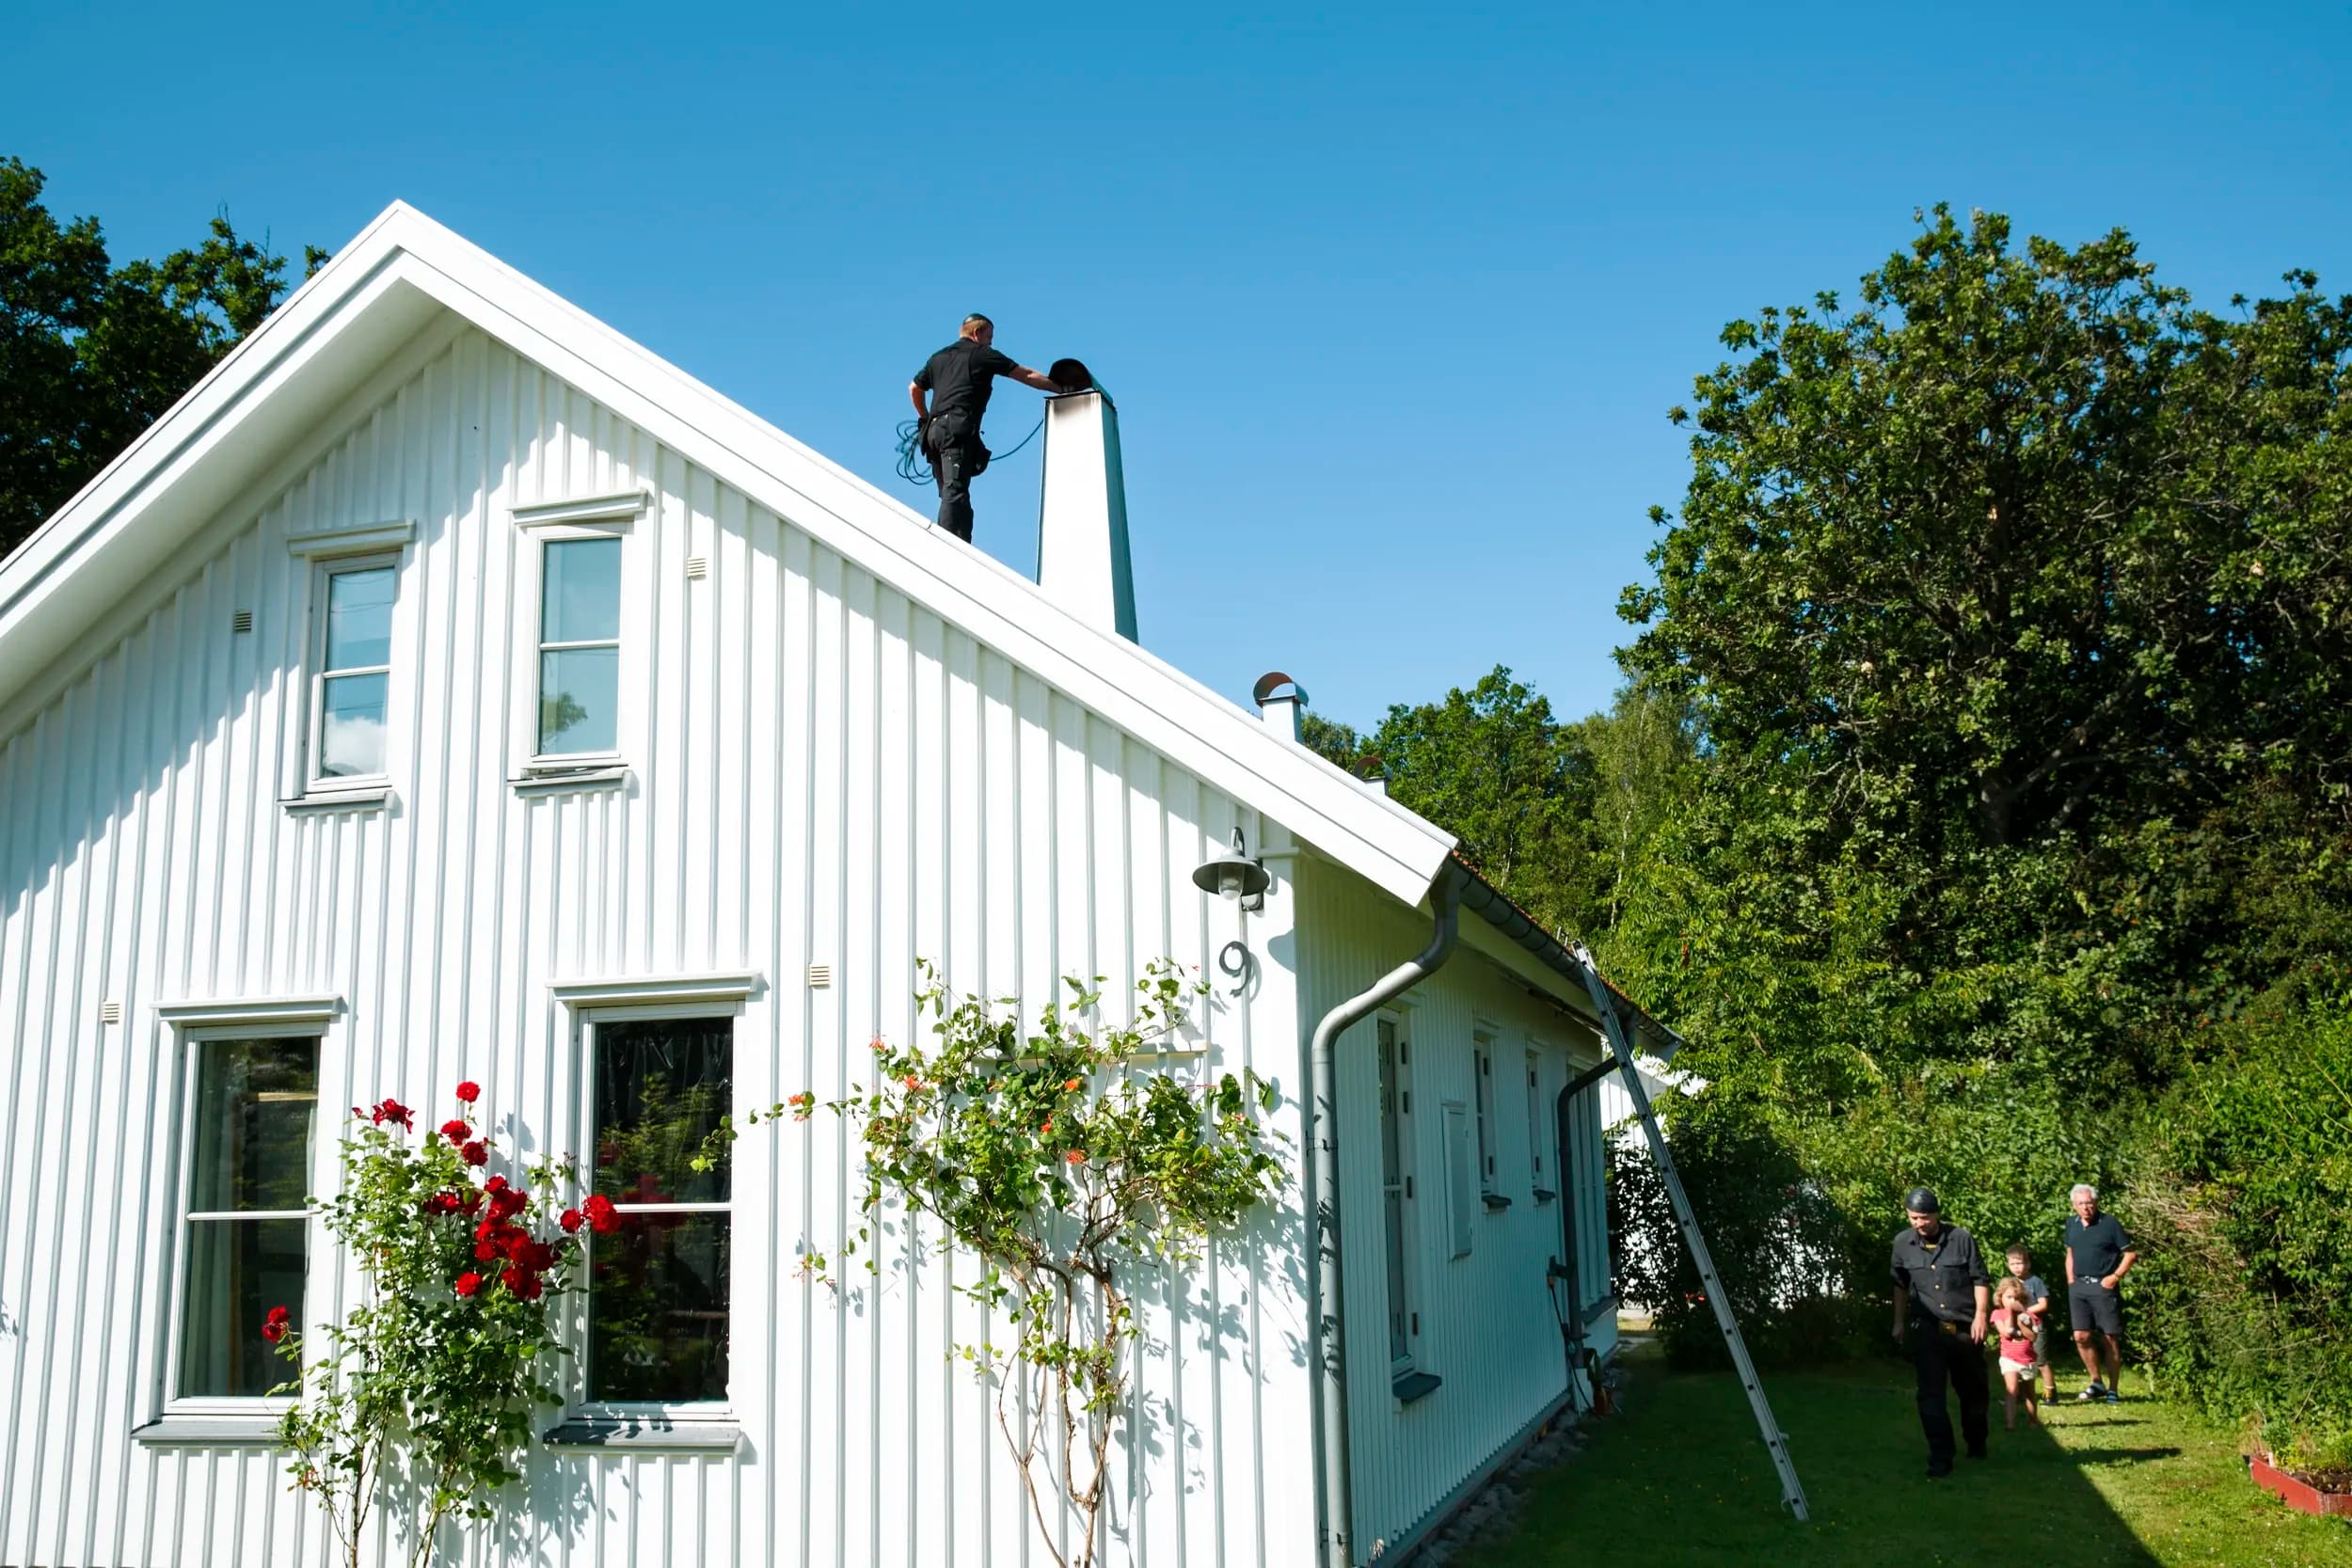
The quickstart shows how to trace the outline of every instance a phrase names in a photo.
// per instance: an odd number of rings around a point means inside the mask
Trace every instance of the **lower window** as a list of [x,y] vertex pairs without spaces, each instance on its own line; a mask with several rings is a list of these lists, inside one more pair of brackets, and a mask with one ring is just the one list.
[[588,1398],[597,1403],[671,1403],[723,1402],[727,1391],[729,1332],[730,1164],[721,1124],[732,1106],[732,1018],[601,1020],[592,1024],[593,1196],[589,1248]]
[[306,1207],[317,1096],[318,1039],[304,1037],[198,1039],[193,1045],[189,1181],[182,1240],[184,1261],[175,1395],[182,1399],[261,1397],[291,1376],[291,1370],[262,1334],[270,1310],[282,1306],[294,1324],[303,1323],[309,1224]]

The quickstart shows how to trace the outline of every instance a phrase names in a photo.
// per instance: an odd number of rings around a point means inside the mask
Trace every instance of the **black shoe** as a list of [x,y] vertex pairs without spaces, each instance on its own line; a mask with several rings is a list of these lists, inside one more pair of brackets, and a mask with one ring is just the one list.
[[1987,1458],[1987,1448],[1981,1445],[1968,1447],[1967,1453],[1971,1459],[1981,1460]]
[[1927,1471],[1928,1479],[1940,1479],[1950,1475],[1953,1467],[1950,1459],[1931,1459]]

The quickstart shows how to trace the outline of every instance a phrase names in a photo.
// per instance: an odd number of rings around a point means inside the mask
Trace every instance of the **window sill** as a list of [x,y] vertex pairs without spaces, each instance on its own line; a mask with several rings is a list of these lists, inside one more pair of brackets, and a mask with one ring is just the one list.
[[338,811],[362,811],[384,810],[397,804],[392,787],[388,784],[354,788],[321,788],[279,802],[290,813],[304,814]]
[[618,789],[626,786],[630,777],[629,768],[624,764],[592,765],[568,768],[534,768],[523,775],[507,781],[517,794],[535,795],[602,789]]
[[579,1417],[561,1423],[543,1434],[543,1442],[552,1448],[621,1449],[644,1451],[734,1452],[740,1441],[740,1430],[731,1419],[675,1421],[664,1417]]
[[278,1429],[280,1418],[278,1414],[230,1415],[166,1415],[134,1429],[130,1435],[135,1442],[152,1447],[279,1447]]
[[1535,1188],[1531,1191],[1534,1202],[1539,1205],[1550,1203],[1555,1200],[1558,1195],[1554,1191],[1541,1188]]
[[1392,1394],[1399,1403],[1408,1405],[1435,1392],[1442,1384],[1442,1379],[1434,1374],[1423,1372],[1410,1372],[1392,1381]]
[[1483,1205],[1488,1212],[1497,1212],[1509,1209],[1514,1201],[1507,1196],[1490,1192],[1482,1195]]

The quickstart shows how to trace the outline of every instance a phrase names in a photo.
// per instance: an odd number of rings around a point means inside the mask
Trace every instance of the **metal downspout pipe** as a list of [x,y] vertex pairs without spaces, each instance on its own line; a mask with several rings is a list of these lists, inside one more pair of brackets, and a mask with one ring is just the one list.
[[1311,1231],[1316,1257],[1315,1343],[1314,1363],[1317,1380],[1317,1426],[1321,1443],[1320,1510],[1323,1515],[1322,1560],[1327,1568],[1356,1568],[1349,1539],[1352,1527],[1352,1492],[1343,1326],[1336,1040],[1345,1030],[1436,972],[1452,955],[1457,942],[1461,887],[1460,871],[1449,863],[1432,889],[1433,930],[1423,952],[1383,976],[1370,988],[1331,1008],[1315,1027],[1311,1045],[1312,1125],[1307,1149]]

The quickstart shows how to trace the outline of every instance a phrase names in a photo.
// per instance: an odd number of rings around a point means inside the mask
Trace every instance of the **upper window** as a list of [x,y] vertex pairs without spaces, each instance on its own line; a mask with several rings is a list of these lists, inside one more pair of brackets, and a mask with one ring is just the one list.
[[596,1220],[589,1244],[587,1391],[593,1402],[671,1404],[724,1401],[727,1389],[729,1345],[730,1165],[721,1125],[731,1110],[733,1019],[727,1017],[599,1020],[593,1025],[594,1193],[612,1207]]
[[260,1397],[287,1378],[289,1370],[261,1332],[271,1308],[284,1307],[294,1323],[304,1323],[310,1146],[316,1110],[319,1041],[315,1037],[198,1039],[192,1047],[187,1181],[182,1233],[183,1263],[175,1395],[183,1399]]
[[620,641],[622,540],[613,537],[550,539],[544,543],[540,636],[538,650],[538,716],[536,750],[541,756],[606,755],[617,753]]
[[391,667],[392,621],[397,569],[389,561],[373,561],[322,564],[322,603],[312,690],[311,774],[314,784],[380,778],[387,773],[387,717]]

